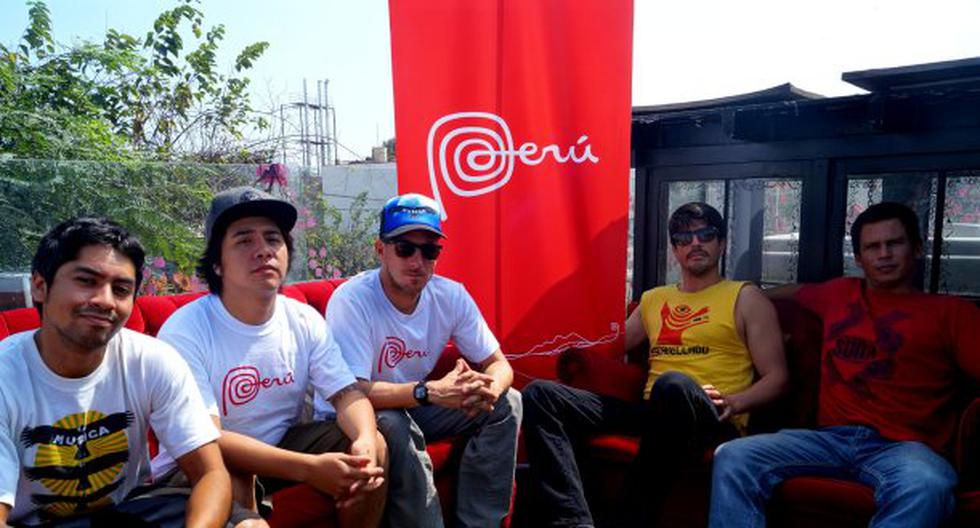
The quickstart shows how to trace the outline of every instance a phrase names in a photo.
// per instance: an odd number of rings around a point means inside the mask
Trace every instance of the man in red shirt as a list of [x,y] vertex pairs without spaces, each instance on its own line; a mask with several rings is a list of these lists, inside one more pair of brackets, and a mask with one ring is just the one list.
[[812,475],[854,479],[874,488],[877,508],[871,527],[911,526],[927,527],[940,525],[954,513],[957,474],[943,456],[954,431],[956,416],[951,404],[958,370],[980,380],[980,310],[969,302],[953,297],[920,293],[914,283],[916,260],[922,255],[922,242],[916,213],[900,203],[879,203],[870,207],[855,219],[851,232],[855,258],[866,278],[839,278],[820,284],[793,286],[782,293],[792,292],[799,303],[818,314],[824,323],[818,430],[788,430],[734,440],[718,447],[714,463],[710,527],[765,527],[765,505],[778,483],[793,476]]

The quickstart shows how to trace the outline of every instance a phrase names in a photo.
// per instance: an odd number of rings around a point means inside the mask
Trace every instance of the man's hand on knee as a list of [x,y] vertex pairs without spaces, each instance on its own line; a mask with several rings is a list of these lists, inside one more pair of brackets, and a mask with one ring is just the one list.
[[[366,488],[376,489],[380,484],[384,472],[382,468],[376,466],[372,457],[340,453],[323,453],[312,457],[310,466],[303,481],[321,491],[330,495],[336,499],[338,508],[342,508],[354,503]],[[372,484],[368,485],[372,479],[378,484]]]
[[352,443],[350,449],[350,455],[370,458],[371,462],[366,467],[366,469],[381,469],[382,473],[378,476],[371,477],[365,480],[356,480],[348,491],[347,496],[352,497],[362,494],[369,493],[379,488],[384,482],[383,472],[384,460],[386,456],[386,447],[383,437],[380,433],[376,433],[374,437],[359,438]]

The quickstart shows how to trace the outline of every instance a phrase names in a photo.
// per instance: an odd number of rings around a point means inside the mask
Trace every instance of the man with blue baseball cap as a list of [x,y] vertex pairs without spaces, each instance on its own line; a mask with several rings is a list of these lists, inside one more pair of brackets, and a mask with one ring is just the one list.
[[[440,242],[446,238],[442,230],[439,204],[420,194],[405,194],[387,201],[381,212],[379,238],[374,244],[381,268],[360,273],[342,285],[332,296],[326,311],[327,321],[358,384],[377,410],[379,428],[389,445],[389,499],[385,517],[387,526],[438,527],[444,526],[432,474],[432,463],[426,452],[425,442],[453,436],[468,437],[458,476],[455,519],[456,526],[499,526],[509,509],[514,474],[518,430],[522,409],[520,393],[510,389],[514,373],[471,296],[460,283],[434,274],[434,266],[443,248]],[[451,338],[462,355],[451,372],[440,379],[425,381]],[[331,410],[325,400],[316,400],[317,416],[328,416]]]

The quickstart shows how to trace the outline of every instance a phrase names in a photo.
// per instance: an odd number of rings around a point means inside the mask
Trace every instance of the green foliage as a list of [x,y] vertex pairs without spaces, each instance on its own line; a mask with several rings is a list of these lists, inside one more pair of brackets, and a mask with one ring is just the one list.
[[[307,247],[307,256],[304,267],[307,271],[307,276],[312,279],[346,277],[377,266],[373,245],[377,230],[377,215],[367,207],[367,192],[355,196],[350,206],[346,220],[340,209],[325,201],[321,195],[308,203],[313,203],[312,210],[302,209],[301,223],[305,223],[305,239]],[[322,218],[323,222],[315,222],[316,217]]]
[[239,144],[243,128],[256,124],[249,106],[248,79],[240,75],[254,64],[268,47],[264,41],[247,46],[237,57],[234,75],[223,75],[216,58],[226,31],[223,25],[207,28],[195,0],[182,0],[159,15],[143,39],[109,28],[102,42],[82,41],[67,47],[55,42],[50,11],[42,0],[27,1],[29,21],[20,42],[9,48],[0,43],[0,226],[0,270],[27,270],[38,240],[52,225],[72,216],[91,214],[114,218],[137,234],[152,257],[167,264],[152,271],[174,277],[188,277],[202,248],[202,223],[214,191],[255,181],[254,166],[158,164],[157,161],[236,158],[262,161]]
[[[41,0],[28,1],[29,23],[19,45],[13,50],[0,46],[0,151],[22,158],[51,159],[185,159],[204,149],[212,159],[214,150],[240,151],[236,144],[247,126],[263,126],[250,110],[247,77],[220,74],[216,55],[226,30],[219,24],[204,31],[203,14],[192,0],[181,0],[178,6],[160,13],[143,40],[109,28],[102,43],[84,41],[67,48],[55,44],[49,10]],[[239,53],[235,62],[236,75],[250,68],[268,48],[268,42],[251,44]],[[188,27],[195,40],[193,48],[185,49],[184,36]]]
[[150,255],[162,257],[180,271],[191,273],[203,247],[203,223],[211,197],[216,190],[251,183],[254,179],[254,168],[245,166],[217,165],[190,165],[138,162],[65,162],[12,160],[0,163],[0,221],[5,227],[0,233],[0,270],[27,269],[39,240],[50,227],[71,216],[90,215],[108,216],[126,226],[140,238]]

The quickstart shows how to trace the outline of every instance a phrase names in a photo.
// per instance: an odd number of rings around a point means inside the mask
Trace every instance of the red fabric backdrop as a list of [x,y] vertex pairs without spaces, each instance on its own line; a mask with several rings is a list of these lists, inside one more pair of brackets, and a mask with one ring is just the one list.
[[624,313],[629,171],[632,2],[628,0],[390,0],[399,192],[418,192],[437,198],[445,210],[446,247],[436,272],[465,283],[522,377],[554,377],[554,355],[567,347],[601,343],[621,352]]

